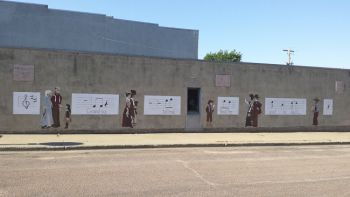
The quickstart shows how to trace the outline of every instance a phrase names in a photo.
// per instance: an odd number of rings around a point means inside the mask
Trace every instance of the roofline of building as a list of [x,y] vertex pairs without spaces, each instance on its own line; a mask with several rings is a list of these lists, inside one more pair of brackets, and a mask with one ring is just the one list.
[[90,12],[86,12],[69,10],[60,9],[50,8],[48,5],[35,3],[31,3],[12,1],[0,0],[0,2],[3,2],[15,4],[21,4],[25,5],[34,6],[43,7],[49,10],[57,11],[74,13],[79,14],[86,14],[99,16],[109,18],[115,20],[119,20],[137,23],[139,23],[157,26],[157,27],[171,29],[177,30],[192,31],[199,32],[199,30],[193,29],[184,28],[180,28],[164,26],[160,26],[159,24],[155,23],[148,22],[136,21],[125,19],[114,18],[114,16],[108,16],[105,14],[94,13]]
[[64,53],[71,54],[92,55],[118,56],[125,57],[143,58],[156,59],[163,60],[184,61],[201,62],[211,64],[228,64],[226,65],[242,64],[260,66],[272,66],[277,67],[292,68],[296,67],[297,68],[310,69],[331,70],[336,70],[349,71],[350,73],[350,69],[341,68],[325,67],[306,66],[300,65],[291,65],[293,66],[282,64],[258,63],[254,62],[218,62],[208,61],[200,59],[181,58],[163,57],[152,56],[138,55],[123,54],[117,53],[99,52],[83,51],[78,51],[70,50],[54,49],[38,48],[24,47],[18,47],[0,46],[0,49],[5,49],[26,50],[42,51],[51,52]]

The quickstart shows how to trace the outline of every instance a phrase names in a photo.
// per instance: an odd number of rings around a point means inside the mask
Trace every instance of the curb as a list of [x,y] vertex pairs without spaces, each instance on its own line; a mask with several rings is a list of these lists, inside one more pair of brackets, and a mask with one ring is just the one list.
[[53,134],[57,133],[68,134],[148,134],[171,133],[281,133],[304,132],[350,132],[350,126],[316,126],[318,127],[310,126],[297,126],[295,127],[270,127],[248,128],[235,127],[221,128],[206,128],[192,129],[176,128],[168,129],[170,128],[158,129],[154,128],[146,129],[126,129],[104,130],[74,130],[54,129],[46,130],[48,129],[40,130],[16,131],[12,131],[0,130],[0,135],[3,134]]
[[212,147],[253,147],[276,146],[301,146],[324,145],[350,145],[350,142],[308,142],[304,143],[238,143],[216,144],[176,144],[154,145],[122,145],[88,146],[74,146],[52,147],[0,147],[0,152],[9,151],[59,151],[80,150],[95,150],[118,149],[145,149],[168,148],[189,148]]

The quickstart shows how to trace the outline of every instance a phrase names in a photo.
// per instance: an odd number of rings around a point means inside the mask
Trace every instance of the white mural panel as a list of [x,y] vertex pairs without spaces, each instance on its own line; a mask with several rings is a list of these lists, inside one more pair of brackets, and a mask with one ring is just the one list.
[[72,96],[72,114],[81,115],[117,115],[119,112],[119,95],[111,94],[83,94],[73,93]]
[[40,114],[40,92],[13,92],[13,114]]
[[239,113],[239,97],[218,97],[217,112],[218,115],[238,115]]
[[323,104],[323,115],[333,115],[333,99],[324,99]]
[[265,98],[265,115],[306,115],[306,103],[307,103],[306,99],[302,98]]
[[148,95],[144,97],[144,115],[181,115],[181,97],[179,96],[154,96]]

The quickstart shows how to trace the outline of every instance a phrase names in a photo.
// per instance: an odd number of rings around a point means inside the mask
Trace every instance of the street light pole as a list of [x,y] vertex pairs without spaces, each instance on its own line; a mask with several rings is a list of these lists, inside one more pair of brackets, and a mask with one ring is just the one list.
[[288,65],[293,65],[293,62],[291,60],[291,54],[295,52],[294,51],[290,49],[284,49],[283,51],[287,52],[288,58],[287,66]]

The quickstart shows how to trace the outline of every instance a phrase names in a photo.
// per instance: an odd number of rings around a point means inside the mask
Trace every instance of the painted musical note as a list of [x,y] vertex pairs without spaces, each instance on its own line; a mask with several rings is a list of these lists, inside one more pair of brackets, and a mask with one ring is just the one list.
[[147,115],[180,115],[180,108],[181,110],[180,103],[181,99],[180,97],[160,96],[145,96],[144,114]]
[[30,95],[30,98],[34,103],[37,102],[37,97],[33,96],[35,95]]
[[23,105],[25,109],[28,109],[30,105],[30,103],[27,98],[28,98],[28,95],[26,94],[25,93],[24,98],[22,102],[22,106]]
[[218,115],[238,115],[239,113],[239,98],[237,97],[218,97],[218,102],[217,111]]
[[89,115],[111,115],[118,114],[119,109],[119,95],[109,94],[79,94],[73,93],[72,96],[72,114]]
[[98,105],[101,109],[103,106],[103,98],[95,98],[95,102],[93,106],[93,108],[96,108]]
[[40,92],[13,92],[13,113],[16,114],[40,114]]
[[306,113],[306,99],[286,98],[265,98],[265,114],[268,115],[305,115]]

